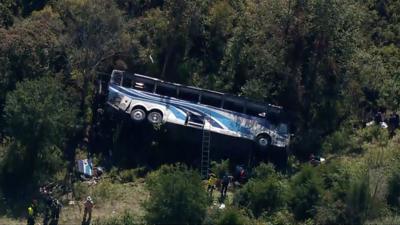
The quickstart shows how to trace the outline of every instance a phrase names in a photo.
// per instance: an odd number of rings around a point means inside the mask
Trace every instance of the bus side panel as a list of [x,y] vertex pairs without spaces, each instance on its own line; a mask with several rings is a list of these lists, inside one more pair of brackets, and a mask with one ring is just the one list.
[[187,115],[184,111],[170,104],[167,104],[167,110],[169,113],[167,119],[166,117],[166,122],[172,123],[180,125],[185,125],[185,123]]
[[150,102],[145,100],[133,98],[131,100],[130,106],[128,110],[128,113],[130,113],[134,107],[141,106],[145,108],[147,112],[149,112],[153,110],[158,110],[162,112],[163,114],[163,122],[167,122],[181,125],[185,125],[186,115],[183,111],[172,105],[161,101],[159,103],[155,102]]

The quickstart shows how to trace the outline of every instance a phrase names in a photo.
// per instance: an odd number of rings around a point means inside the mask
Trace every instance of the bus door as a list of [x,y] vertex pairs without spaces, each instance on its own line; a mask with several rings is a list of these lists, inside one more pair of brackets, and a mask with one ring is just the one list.
[[185,125],[189,126],[198,127],[203,127],[205,122],[205,117],[201,115],[188,112],[187,113],[187,117],[185,123]]

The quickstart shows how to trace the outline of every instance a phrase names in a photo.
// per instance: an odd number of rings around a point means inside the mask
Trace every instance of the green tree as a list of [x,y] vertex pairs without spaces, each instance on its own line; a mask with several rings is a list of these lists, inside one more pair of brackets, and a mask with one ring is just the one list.
[[291,193],[290,194],[290,205],[292,209],[296,219],[303,220],[315,216],[316,207],[320,200],[323,188],[321,178],[314,167],[306,165],[291,179],[290,186]]
[[[8,29],[0,28],[0,57],[0,90],[0,113],[2,113],[5,101],[6,94],[10,91],[15,89],[16,83],[21,81],[27,78],[34,79],[47,74],[54,73],[62,73],[66,67],[66,57],[60,42],[60,36],[63,26],[58,14],[48,7],[39,12],[35,12],[31,17],[25,19],[19,23]],[[3,117],[0,117],[0,130],[3,126]]]
[[261,163],[253,172],[253,177],[239,191],[235,193],[234,202],[238,204],[243,207],[249,208],[256,217],[260,216],[264,212],[271,214],[285,207],[287,202],[287,182],[278,175],[270,164]]
[[265,180],[271,177],[276,177],[277,175],[277,174],[273,165],[269,163],[268,164],[264,163],[260,163],[252,172],[251,176],[255,179]]
[[94,99],[96,82],[99,79],[98,74],[109,73],[109,69],[113,67],[113,61],[124,57],[121,55],[130,55],[128,47],[130,42],[124,28],[125,24],[122,16],[122,12],[117,7],[114,1],[102,0],[63,0],[56,3],[54,7],[60,15],[60,18],[65,25],[65,32],[62,41],[68,56],[68,61],[70,68],[69,80],[73,85],[74,90],[70,93],[78,93],[80,102],[79,109],[80,118],[83,126],[83,137],[89,139],[91,131],[91,125],[96,112],[92,110],[92,106]]
[[395,1],[371,0],[364,2],[362,7],[366,8],[366,15],[368,15],[359,31],[360,34],[364,34],[363,44],[349,62],[349,73],[353,78],[349,89],[345,91],[353,107],[352,113],[357,114],[364,119],[371,117],[371,111],[380,107],[388,108],[392,110],[396,110],[400,107],[399,90],[399,76],[400,72],[399,68],[400,62],[399,58],[400,54],[400,49],[398,44],[399,38],[399,29],[400,21],[398,17],[398,12],[400,8],[399,2]]
[[[185,82],[191,79],[193,68],[202,67],[198,64],[197,56],[202,55],[204,44],[204,22],[210,1],[198,0],[191,0],[187,1],[179,0],[172,0],[170,1],[165,1],[162,7],[158,8],[154,8],[146,12],[143,17],[133,21],[132,32],[135,39],[139,41],[140,53],[142,59],[153,74],[156,74],[167,80],[181,81]],[[152,60],[149,60],[150,55],[154,60],[154,65],[149,65]]]
[[75,117],[76,113],[75,106],[68,97],[57,79],[46,76],[35,80],[27,80],[18,84],[14,91],[8,93],[4,110],[4,114],[7,127],[7,133],[15,139],[16,143],[9,151],[16,151],[9,153],[9,157],[16,157],[8,163],[11,165],[17,161],[25,171],[23,175],[28,181],[32,181],[40,182],[39,177],[43,177],[42,174],[50,175],[55,172],[61,169],[56,167],[60,165],[59,160],[62,156],[61,150],[68,135],[74,128]]
[[33,11],[43,9],[41,8],[45,7],[49,0],[19,0],[15,2],[17,3],[16,11],[17,10],[18,10],[18,14],[25,17],[30,15]]
[[343,104],[344,95],[342,90],[346,88],[353,77],[347,72],[352,58],[364,38],[359,31],[364,19],[365,8],[357,1],[333,1],[329,0],[317,1],[264,1],[246,0],[243,9],[238,11],[237,22],[232,35],[228,42],[221,64],[219,75],[219,79],[224,86],[230,86],[228,90],[234,92],[240,92],[244,95],[257,99],[280,105],[293,112],[292,120],[298,129],[298,136],[293,140],[300,145],[294,145],[297,153],[307,155],[313,149],[319,148],[323,137],[333,131],[349,114],[348,104]]
[[146,180],[146,186],[150,195],[149,199],[145,202],[146,214],[145,219],[150,224],[201,224],[205,216],[208,199],[199,174],[192,170],[187,169],[186,166],[180,165],[173,166],[163,166],[158,170],[149,175]]
[[119,8],[125,12],[129,17],[135,17],[143,15],[146,12],[150,9],[153,8],[162,6],[165,2],[162,0],[115,0],[115,1]]
[[347,216],[349,223],[354,224],[363,224],[368,217],[369,212],[371,209],[371,201],[372,201],[370,193],[369,183],[368,176],[365,176],[361,178],[352,182],[347,194]]
[[239,191],[235,193],[234,201],[241,206],[245,207],[251,210],[256,217],[260,216],[263,212],[272,213],[282,208],[286,205],[286,188],[283,181],[280,180],[275,177],[271,177],[266,180],[251,180],[242,187]]
[[12,9],[15,4],[16,3],[12,0],[3,0],[1,1],[0,2],[0,27],[6,27],[6,28],[12,25],[14,20],[13,18],[13,14]]
[[345,166],[340,162],[340,161],[332,160],[325,164],[320,165],[318,168],[319,173],[323,181],[323,187],[325,191],[321,196],[321,200],[316,207],[317,212],[314,219],[319,224],[345,224],[349,223],[346,216],[346,199],[348,190],[350,186],[351,177]]

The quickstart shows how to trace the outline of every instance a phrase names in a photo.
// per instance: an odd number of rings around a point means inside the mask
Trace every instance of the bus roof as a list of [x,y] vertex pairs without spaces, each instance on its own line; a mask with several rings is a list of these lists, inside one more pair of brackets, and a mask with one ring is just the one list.
[[274,113],[279,114],[281,113],[283,108],[280,106],[270,104],[254,100],[244,96],[239,96],[228,93],[225,93],[216,91],[192,86],[184,85],[177,83],[165,81],[160,79],[140,74],[134,73],[130,73],[125,71],[117,70],[113,70],[113,74],[115,72],[119,72],[125,74],[129,76],[133,76],[140,77],[146,79],[155,81],[176,86],[190,89],[201,92],[206,92],[223,96],[236,100],[248,102],[259,105],[266,106],[268,111]]

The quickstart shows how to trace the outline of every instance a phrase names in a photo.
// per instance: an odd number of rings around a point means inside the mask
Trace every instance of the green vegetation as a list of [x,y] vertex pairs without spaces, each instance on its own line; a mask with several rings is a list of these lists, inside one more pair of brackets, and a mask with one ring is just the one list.
[[188,170],[185,166],[179,165],[173,166],[163,166],[158,170],[152,173],[147,177],[146,186],[150,195],[149,199],[146,201],[145,206],[147,213],[144,219],[150,224],[161,224],[165,223],[172,224],[199,224],[202,222],[205,215],[207,204],[207,197],[206,192],[202,185],[200,176],[196,171]]
[[[21,185],[35,183],[43,183],[63,167],[65,163],[62,159],[62,147],[66,140],[67,136],[74,128],[73,122],[75,118],[76,111],[74,106],[62,88],[61,84],[54,78],[43,77],[36,80],[28,80],[22,83],[18,83],[15,90],[8,93],[4,109],[4,114],[7,132],[14,137],[13,143],[8,148],[4,160],[2,182],[5,186],[5,189],[14,192],[16,188],[19,189]],[[15,179],[16,176],[21,179]]]
[[400,176],[399,171],[393,171],[388,180],[388,187],[387,202],[390,206],[398,208],[399,206],[400,208],[400,200],[399,202],[400,194]]
[[290,183],[292,192],[290,198],[290,204],[296,218],[300,219],[304,219],[311,218],[315,213],[315,207],[319,202],[321,197],[322,189],[322,181],[319,175],[312,167],[307,165],[308,166],[303,167],[301,171],[294,176]]
[[122,215],[117,217],[113,217],[102,221],[101,220],[97,220],[92,224],[97,225],[132,225],[137,224],[137,222],[134,217],[135,216],[131,215],[128,211]]
[[[399,223],[400,172],[397,165],[400,159],[400,130],[394,136],[378,126],[364,126],[379,108],[387,113],[400,111],[400,1],[370,0],[310,0],[306,1],[282,0],[67,0],[54,1],[42,0],[0,1],[0,224],[21,224],[27,204],[38,195],[39,186],[54,182],[65,187],[57,193],[65,205],[60,223],[72,221],[78,224],[81,216],[77,205],[69,205],[66,199],[80,201],[91,194],[97,206],[93,223],[98,225],[143,223],[270,224],[367,224]],[[171,81],[240,95],[282,106],[288,111],[294,135],[286,168],[276,168],[270,164],[261,163],[248,169],[248,181],[235,188],[230,187],[225,209],[219,209],[219,201],[208,197],[197,171],[182,165],[197,166],[198,147],[185,136],[164,126],[156,127],[144,124],[133,124],[106,108],[104,92],[112,69],[120,69],[149,75]],[[94,187],[75,178],[74,160],[93,156],[95,164],[107,167],[103,177]],[[219,177],[236,167],[235,157],[212,162],[211,171]],[[327,162],[315,167],[306,163],[311,153],[327,158]],[[184,162],[180,165],[166,166],[178,161]]]
[[283,179],[278,176],[271,165],[262,164],[255,168],[254,177],[249,180],[249,182],[244,185],[242,189],[235,193],[235,200],[239,206],[248,208],[256,217],[260,216],[263,212],[273,213],[285,207],[287,203],[287,197],[285,196],[287,192],[287,182]]
[[244,216],[242,212],[233,208],[231,209],[227,209],[227,210],[222,212],[222,215],[219,215],[219,217],[216,223],[218,225],[241,225],[248,224],[249,220]]

